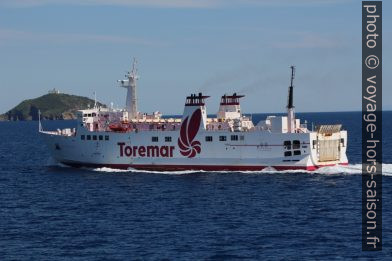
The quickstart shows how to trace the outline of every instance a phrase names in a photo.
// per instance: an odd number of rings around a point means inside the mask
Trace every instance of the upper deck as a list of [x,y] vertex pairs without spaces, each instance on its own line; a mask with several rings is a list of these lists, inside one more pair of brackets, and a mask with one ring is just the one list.
[[255,125],[250,118],[241,113],[240,99],[246,96],[235,93],[231,95],[222,95],[216,117],[207,117],[206,99],[210,97],[200,93],[191,95],[186,97],[185,102],[184,109],[182,117],[162,117],[162,113],[156,112],[149,114],[137,111],[136,83],[137,79],[134,60],[132,73],[127,74],[127,79],[120,81],[122,87],[127,87],[127,96],[125,109],[117,109],[93,106],[95,108],[77,111],[77,125],[74,131],[62,131],[63,135],[71,135],[79,130],[86,130],[92,132],[120,132],[124,133],[131,132],[164,131],[178,131],[184,128],[188,131],[189,124],[194,129],[208,131],[248,132],[257,131],[262,131],[276,133],[305,133],[309,132],[306,125],[300,123],[300,119],[295,119],[294,108],[292,105],[292,84],[290,88],[289,99],[291,103],[288,107],[288,116],[269,116]]

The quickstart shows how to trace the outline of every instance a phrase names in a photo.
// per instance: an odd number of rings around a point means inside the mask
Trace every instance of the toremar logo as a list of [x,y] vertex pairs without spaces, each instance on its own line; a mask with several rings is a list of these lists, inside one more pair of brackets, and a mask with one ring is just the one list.
[[193,113],[190,119],[186,117],[181,126],[180,132],[180,136],[178,139],[178,145],[180,149],[180,153],[184,156],[190,158],[194,157],[201,152],[201,143],[194,139],[197,134],[199,130],[201,119],[202,117],[200,109],[196,109]]

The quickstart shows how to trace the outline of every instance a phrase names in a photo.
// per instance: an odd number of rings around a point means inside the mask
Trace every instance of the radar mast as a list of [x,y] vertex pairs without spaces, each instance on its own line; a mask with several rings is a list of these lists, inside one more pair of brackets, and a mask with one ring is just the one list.
[[127,89],[126,106],[126,110],[128,113],[128,118],[131,119],[136,119],[138,116],[137,95],[137,79],[138,81],[139,77],[137,74],[137,61],[134,57],[133,60],[131,71],[126,73],[125,77],[128,79],[122,80],[118,80],[121,86]]

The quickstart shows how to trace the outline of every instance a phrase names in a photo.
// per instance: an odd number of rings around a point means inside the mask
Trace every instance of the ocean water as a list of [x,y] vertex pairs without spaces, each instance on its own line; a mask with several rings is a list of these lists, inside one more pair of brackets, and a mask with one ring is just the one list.
[[[272,260],[309,260],[373,258],[390,260],[392,255],[392,149],[392,112],[384,112],[383,117],[383,172],[383,252],[361,252],[361,112],[340,113],[305,113],[296,115],[310,123],[342,123],[349,133],[348,148],[349,167],[328,167],[315,172],[266,170],[258,172],[202,172],[194,171],[172,172],[122,171],[105,168],[97,169],[76,169],[55,164],[37,132],[38,122],[0,122],[0,260],[201,260]],[[45,130],[74,125],[72,121],[43,122]],[[253,114],[253,120],[257,121],[266,116],[262,114]]]

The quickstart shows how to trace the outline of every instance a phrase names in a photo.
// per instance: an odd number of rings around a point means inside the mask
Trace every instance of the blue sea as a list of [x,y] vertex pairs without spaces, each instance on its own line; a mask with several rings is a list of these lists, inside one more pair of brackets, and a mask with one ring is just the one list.
[[[37,131],[38,122],[0,122],[0,260],[263,260],[314,260],[337,259],[391,259],[392,255],[392,137],[392,112],[383,112],[383,252],[361,252],[361,112],[343,112],[339,113],[298,113],[297,116],[311,123],[342,123],[349,133],[348,146],[349,167],[328,167],[315,172],[289,171],[280,172],[271,170],[256,172],[199,172],[195,171],[169,172],[124,171],[108,169],[78,169],[61,166],[53,161]],[[43,125],[45,129],[74,126],[75,121],[44,121]],[[253,114],[255,123],[267,115]]]

